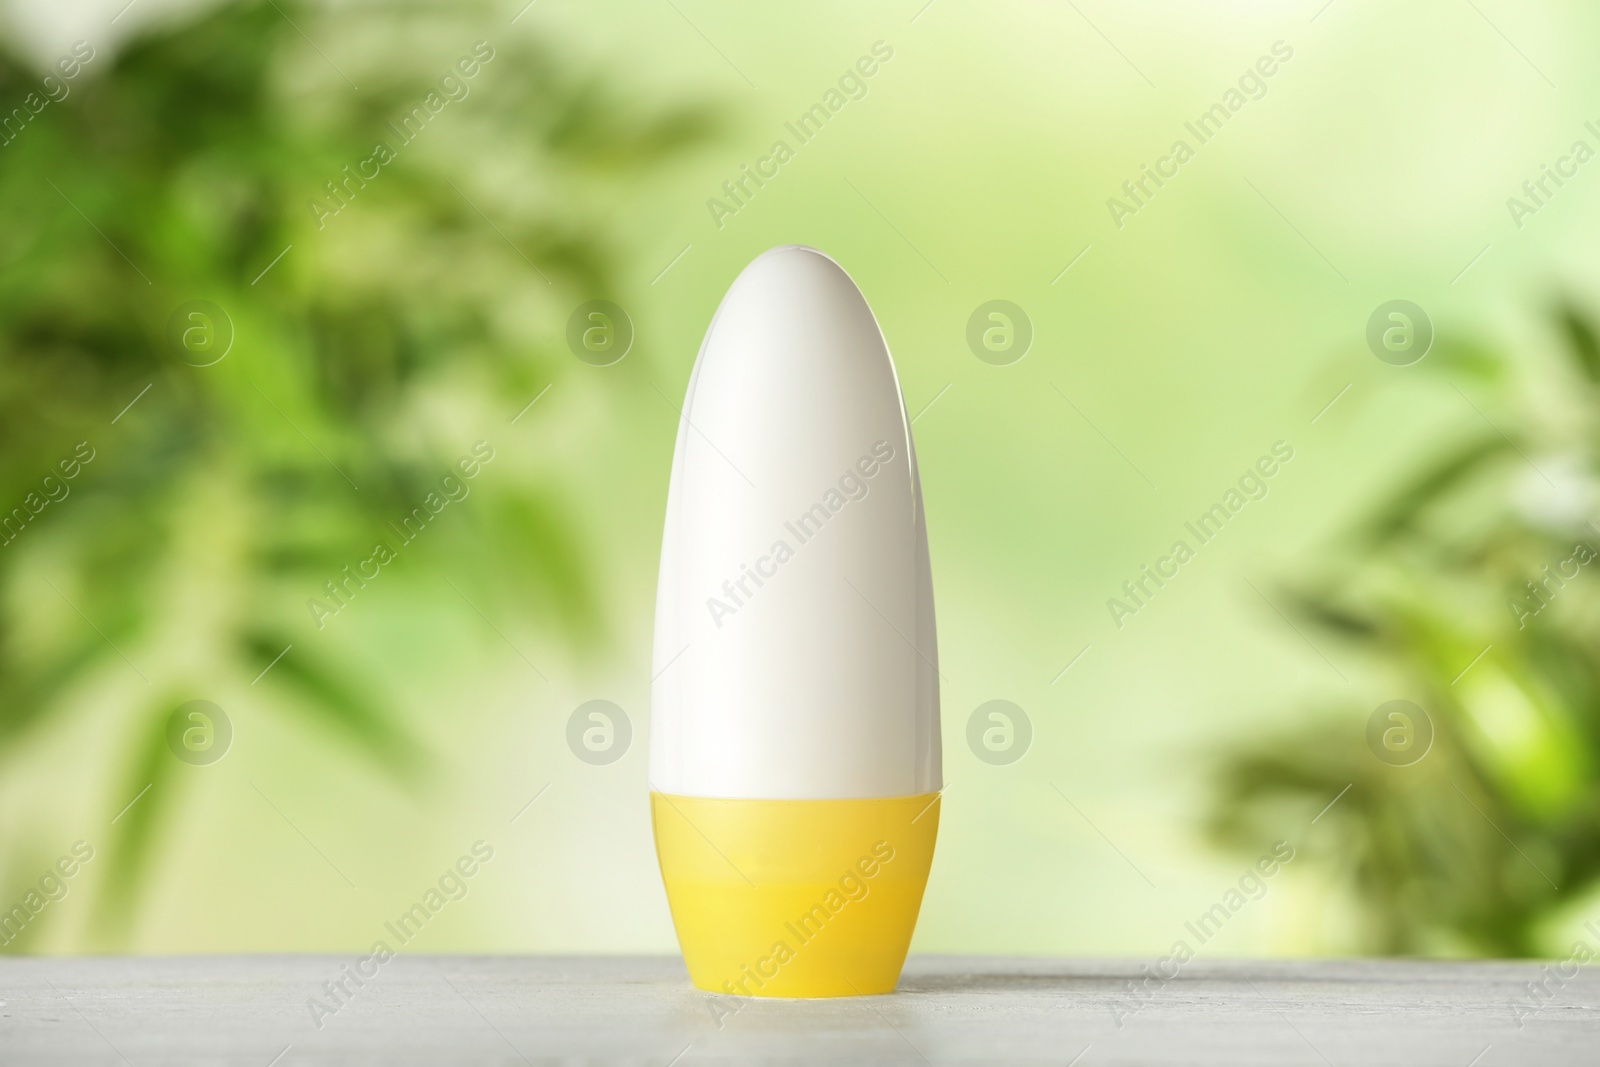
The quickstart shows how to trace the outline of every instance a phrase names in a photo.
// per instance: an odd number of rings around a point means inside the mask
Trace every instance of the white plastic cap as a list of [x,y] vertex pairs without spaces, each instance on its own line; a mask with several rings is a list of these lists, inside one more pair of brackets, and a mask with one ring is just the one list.
[[926,534],[915,455],[896,375],[881,330],[858,288],[834,261],[812,248],[785,245],[758,256],[736,279],[712,320],[690,378],[674,455],[658,586],[652,691],[650,786],[654,791],[693,796],[778,799],[868,798],[929,793],[941,788],[937,652]]

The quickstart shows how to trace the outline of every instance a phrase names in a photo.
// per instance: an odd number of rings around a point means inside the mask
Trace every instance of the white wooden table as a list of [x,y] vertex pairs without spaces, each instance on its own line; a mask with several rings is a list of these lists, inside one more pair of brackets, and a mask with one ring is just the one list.
[[[0,959],[0,1064],[207,1064],[270,1067],[321,1064],[799,1063],[874,1064],[1014,1063],[1067,1065],[1162,1064],[1496,1067],[1502,1065],[1600,1065],[1600,962],[1560,975],[1537,964],[1376,961],[1190,963],[1178,977],[1135,997],[1124,986],[1140,976],[1141,963],[1047,959],[926,957],[911,960],[896,995],[884,997],[804,1002],[717,998],[692,990],[675,958],[396,957],[358,987],[343,969],[360,958],[353,956]],[[343,978],[348,994],[339,1005],[322,987]],[[1550,995],[1535,1002],[1525,984],[1543,981]],[[315,1020],[309,997],[338,1009]]]

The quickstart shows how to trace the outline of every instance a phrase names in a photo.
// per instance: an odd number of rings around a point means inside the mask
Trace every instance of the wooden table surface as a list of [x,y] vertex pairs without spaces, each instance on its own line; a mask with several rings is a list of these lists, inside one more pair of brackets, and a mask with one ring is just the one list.
[[[1496,1067],[1500,1065],[1600,1065],[1600,961],[1584,967],[1515,962],[1320,961],[1191,962],[1176,977],[1130,993],[1127,984],[1142,979],[1142,962],[922,956],[909,962],[896,995],[806,1002],[715,998],[691,988],[675,958],[402,957],[362,968],[374,975],[356,985],[357,956],[215,956],[171,958],[0,959],[0,1064],[205,1064],[274,1067],[315,1064],[797,1063],[880,1064],[1006,1063],[1067,1065],[1162,1064]],[[342,979],[347,992],[334,999],[323,986]]]

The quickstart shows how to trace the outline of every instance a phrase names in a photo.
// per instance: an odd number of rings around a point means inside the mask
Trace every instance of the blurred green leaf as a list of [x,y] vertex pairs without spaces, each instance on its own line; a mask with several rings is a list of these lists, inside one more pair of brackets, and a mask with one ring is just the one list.
[[1568,344],[1569,350],[1580,368],[1591,382],[1600,383],[1600,338],[1587,314],[1573,303],[1567,302],[1562,304],[1558,313],[1558,320]]
[[[1213,839],[1245,850],[1278,836],[1294,842],[1358,903],[1364,926],[1352,949],[1395,954],[1525,956],[1543,953],[1543,926],[1552,915],[1600,888],[1600,585],[1576,555],[1594,528],[1549,505],[1530,510],[1518,485],[1528,466],[1514,452],[1571,454],[1573,442],[1545,412],[1509,406],[1501,424],[1517,446],[1497,432],[1478,432],[1404,475],[1299,584],[1304,591],[1283,598],[1316,644],[1329,637],[1380,670],[1388,691],[1418,704],[1431,727],[1431,746],[1400,756],[1369,739],[1369,720],[1378,709],[1337,703],[1217,756],[1208,826]],[[1505,377],[1504,395],[1534,395],[1488,345],[1454,343],[1439,366],[1453,378],[1486,383]],[[1561,313],[1562,332],[1586,374],[1594,375],[1595,336],[1586,319],[1569,308]],[[1571,508],[1561,488],[1547,479],[1541,486],[1561,509]],[[1576,469],[1600,470],[1600,456],[1591,444]],[[1519,374],[1550,373],[1528,361]],[[1576,399],[1592,407],[1600,402],[1586,392]]]
[[1421,516],[1429,506],[1459,487],[1462,482],[1476,475],[1485,465],[1510,451],[1510,445],[1499,434],[1491,432],[1470,439],[1427,465],[1379,504],[1354,532],[1354,541],[1368,550],[1378,549],[1385,543],[1417,530]]
[[[493,42],[494,55],[410,142],[388,124],[419,103],[505,12],[484,3],[383,9],[277,1],[231,5],[164,19],[114,52],[106,48],[0,154],[0,516],[41,489],[81,441],[96,454],[0,553],[0,759],[30,731],[64,727],[69,706],[136,708],[151,727],[105,776],[151,791],[118,822],[96,925],[103,938],[134,920],[177,786],[159,728],[170,706],[149,703],[151,690],[183,699],[249,683],[292,642],[255,689],[262,712],[306,728],[306,743],[354,746],[374,771],[415,789],[427,783],[427,749],[409,728],[405,695],[346,626],[342,645],[318,644],[306,604],[420,506],[476,439],[503,434],[512,397],[529,397],[577,366],[559,346],[566,312],[579,301],[619,291],[612,230],[617,195],[715,132],[715,113],[700,104],[658,108],[571,70],[557,44],[523,32]],[[538,622],[581,653],[605,636],[593,551],[553,485],[518,476],[504,459],[381,579],[389,610],[420,611],[446,572],[502,625]],[[176,309],[207,300],[206,329],[233,333],[225,358],[204,367],[168,335]],[[0,98],[18,100],[39,86],[39,75],[0,41]],[[308,40],[363,42],[336,54],[363,87],[357,93]],[[347,178],[382,140],[397,154],[366,179]],[[473,633],[480,622],[464,604],[456,624]],[[479,158],[484,143],[496,146],[496,167]]]

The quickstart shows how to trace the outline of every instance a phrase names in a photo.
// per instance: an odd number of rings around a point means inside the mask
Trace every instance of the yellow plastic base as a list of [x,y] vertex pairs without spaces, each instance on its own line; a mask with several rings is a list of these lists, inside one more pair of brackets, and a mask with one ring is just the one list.
[[732,995],[807,998],[877,994],[892,992],[903,966],[932,860],[939,816],[939,794],[851,800],[736,800],[651,793],[656,846],[672,916],[691,980],[699,989]]

